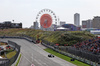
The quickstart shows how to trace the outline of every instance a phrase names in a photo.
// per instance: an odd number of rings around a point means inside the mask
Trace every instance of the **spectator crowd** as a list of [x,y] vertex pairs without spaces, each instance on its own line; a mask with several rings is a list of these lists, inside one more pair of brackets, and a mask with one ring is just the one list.
[[100,38],[96,37],[97,38],[93,38],[82,42],[79,42],[73,45],[73,47],[74,47],[79,50],[83,50],[91,52],[95,54],[99,54],[100,52]]

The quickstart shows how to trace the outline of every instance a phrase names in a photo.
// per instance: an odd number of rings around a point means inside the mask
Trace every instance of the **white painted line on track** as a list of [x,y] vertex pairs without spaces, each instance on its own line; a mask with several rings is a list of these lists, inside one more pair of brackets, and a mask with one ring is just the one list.
[[32,58],[31,56],[32,59],[32,63],[33,61],[33,54],[32,52]]
[[35,58],[34,61],[35,61],[40,65],[42,64],[40,63],[39,63]]
[[49,66],[45,63],[43,62],[42,61],[42,60],[37,60],[43,65]]
[[28,62],[33,63],[29,60],[24,56],[23,56]]
[[[33,61],[33,57],[32,58],[32,62],[29,60],[23,55],[24,58],[29,62],[30,62],[32,65],[30,66],[36,66],[33,64],[32,63]],[[31,55],[33,56],[33,54]],[[21,53],[22,53],[22,52],[21,51]]]

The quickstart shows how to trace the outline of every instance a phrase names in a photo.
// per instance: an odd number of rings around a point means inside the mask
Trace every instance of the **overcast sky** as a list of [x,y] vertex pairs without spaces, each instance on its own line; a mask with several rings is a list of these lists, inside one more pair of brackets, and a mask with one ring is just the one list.
[[0,22],[6,21],[10,21],[15,20],[14,22],[19,23],[17,22],[21,22],[23,23],[23,27],[30,27],[36,19],[35,20],[36,16],[40,10],[45,9],[45,8],[50,9],[55,13],[58,18],[59,16],[60,21],[66,21],[66,23],[72,23],[73,25],[74,21],[74,14],[76,13],[80,13],[80,23],[82,20],[93,19],[94,16],[100,16],[100,0],[0,0]]

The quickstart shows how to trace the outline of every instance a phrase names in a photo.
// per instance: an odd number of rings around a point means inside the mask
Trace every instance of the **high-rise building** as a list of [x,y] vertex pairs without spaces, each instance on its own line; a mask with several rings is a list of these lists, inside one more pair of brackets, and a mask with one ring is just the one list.
[[87,28],[87,21],[85,20],[83,21],[82,22],[82,28]]
[[97,16],[93,18],[92,26],[93,28],[97,28],[100,29],[100,16]]
[[88,20],[87,21],[87,28],[92,28],[92,20],[90,19]]
[[88,19],[90,20],[86,20],[82,21],[82,28],[92,28],[92,20]]
[[80,26],[80,14],[76,13],[74,15],[74,23],[76,26]]
[[34,29],[39,29],[38,24],[38,22],[34,22]]

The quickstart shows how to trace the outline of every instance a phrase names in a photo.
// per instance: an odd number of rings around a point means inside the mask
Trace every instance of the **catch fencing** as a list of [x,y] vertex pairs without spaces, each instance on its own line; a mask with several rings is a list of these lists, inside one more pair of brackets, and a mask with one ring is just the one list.
[[90,60],[94,62],[100,63],[100,55],[98,54],[94,54],[90,52],[83,50],[79,49],[81,50],[76,49],[72,47],[65,47],[69,49],[65,50],[69,53],[73,54],[80,57]]

